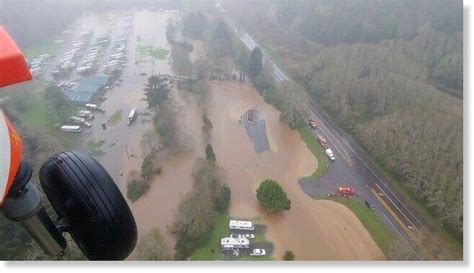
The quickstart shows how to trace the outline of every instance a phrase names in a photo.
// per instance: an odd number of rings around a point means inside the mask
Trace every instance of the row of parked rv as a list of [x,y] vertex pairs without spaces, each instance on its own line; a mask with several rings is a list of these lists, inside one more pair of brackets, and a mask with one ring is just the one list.
[[77,80],[73,81],[69,81],[71,82],[64,81],[56,82],[56,86],[64,89],[70,89],[76,86],[77,84],[78,86],[79,81]]
[[98,67],[100,58],[104,55],[106,46],[111,43],[111,39],[110,35],[103,35],[105,36],[98,37],[95,42],[89,48],[87,54],[84,58],[79,68],[77,68],[77,72],[82,75],[89,75],[93,73]]
[[124,22],[122,23],[122,27],[126,30],[128,30],[132,28],[132,22],[134,15],[130,13],[131,14],[127,14],[124,18]]
[[89,122],[95,118],[95,115],[90,111],[94,110],[98,111],[100,110],[97,105],[93,104],[86,104],[85,107],[89,110],[79,110],[77,114],[75,115],[70,117],[69,120],[70,124],[61,126],[61,130],[65,132],[67,132],[80,133],[82,130],[81,126],[90,127],[93,125]]
[[113,43],[111,52],[108,59],[103,68],[104,69],[103,73],[109,73],[110,71],[117,70],[122,70],[126,65],[127,61],[127,57],[128,37],[125,35],[123,35],[118,37],[116,41]]
[[85,54],[85,50],[89,44],[93,33],[92,31],[85,31],[81,33],[81,38],[73,43],[71,49],[63,54],[58,61],[56,68],[51,74],[56,77],[68,74],[72,72],[77,66],[79,59]]
[[41,55],[40,55],[29,63],[30,69],[31,74],[35,77],[36,77],[42,74],[42,69],[44,65],[45,64],[46,64],[48,59],[52,57],[48,54],[43,54]]
[[109,57],[103,68],[103,72],[108,75],[112,71],[117,70],[121,70],[126,66],[127,60],[127,56],[128,38],[130,33],[129,29],[131,29],[133,25],[133,20],[134,16],[130,13],[124,17],[124,21],[122,25],[126,34],[121,35],[116,38],[112,45],[112,49],[110,53]]
[[[231,230],[231,234],[227,237],[221,238],[221,249],[225,252],[231,251],[234,256],[239,256],[243,250],[251,256],[266,256],[266,250],[261,248],[252,248],[250,243],[250,239],[254,239],[255,235],[251,232],[255,230],[254,224],[250,221],[230,220],[229,223],[229,229]],[[248,233],[241,233],[243,232],[250,232]]]

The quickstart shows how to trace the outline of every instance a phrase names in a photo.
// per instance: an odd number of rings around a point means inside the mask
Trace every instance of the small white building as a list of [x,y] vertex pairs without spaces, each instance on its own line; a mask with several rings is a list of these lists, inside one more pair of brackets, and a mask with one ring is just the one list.
[[231,220],[230,220],[229,223],[229,229],[240,230],[254,230],[254,226],[252,222],[250,221]]
[[246,238],[238,238],[230,237],[226,237],[221,239],[221,248],[224,250],[232,250],[246,248],[250,248],[250,243],[248,239]]

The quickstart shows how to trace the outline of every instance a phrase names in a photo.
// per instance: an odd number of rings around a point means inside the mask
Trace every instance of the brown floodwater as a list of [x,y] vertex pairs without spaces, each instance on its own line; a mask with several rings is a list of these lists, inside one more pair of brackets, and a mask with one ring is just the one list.
[[[109,99],[101,104],[101,108],[105,110],[105,114],[97,113],[91,129],[85,133],[85,142],[92,140],[105,140],[102,150],[106,153],[98,159],[114,179],[124,196],[127,194],[128,173],[140,170],[143,159],[149,152],[140,142],[146,132],[153,129],[152,123],[146,120],[152,118],[139,115],[146,111],[147,104],[144,100],[143,87],[148,77],[141,76],[142,71],[148,75],[163,73],[168,74],[172,73],[168,59],[160,60],[149,57],[140,58],[143,62],[135,63],[139,58],[136,49],[138,45],[150,45],[170,50],[165,34],[168,20],[176,20],[176,15],[141,10],[134,12],[134,23],[132,28],[127,52],[128,60],[128,65],[123,71],[123,83],[105,94]],[[193,150],[168,159],[163,162],[159,162],[163,169],[163,173],[153,181],[150,191],[133,204],[128,200],[137,224],[139,238],[152,228],[157,227],[163,235],[166,243],[171,251],[174,246],[174,238],[167,231],[173,220],[173,214],[180,201],[192,187],[191,172],[195,159],[202,150],[202,140],[195,143]],[[125,32],[121,27],[125,12],[100,15],[93,13],[85,15],[76,22],[72,28],[75,34],[85,30],[93,30],[96,37],[110,32],[113,38]],[[189,117],[199,115],[191,102],[190,106],[183,107],[182,120],[183,126],[190,130],[189,134],[200,138],[200,125],[186,120]],[[122,110],[122,118],[117,124],[110,126],[105,130],[101,129],[101,124],[106,122],[113,113]],[[127,126],[127,115],[132,108],[137,108],[139,114],[137,119],[131,126]],[[190,100],[173,91],[172,95],[180,106],[184,106]],[[136,259],[136,251],[129,258]]]
[[149,191],[133,204],[131,207],[136,220],[140,236],[156,226],[161,232],[168,248],[172,253],[175,243],[175,237],[170,233],[170,228],[174,220],[176,210],[180,202],[192,188],[193,180],[191,175],[194,164],[197,158],[204,157],[204,145],[202,133],[202,113],[196,102],[194,97],[181,91],[174,89],[171,94],[179,108],[179,121],[182,125],[183,130],[192,138],[192,150],[168,157],[164,161],[157,160],[156,164],[162,166],[162,173],[154,178],[151,184]]
[[[344,206],[332,201],[315,201],[303,193],[297,182],[299,178],[310,175],[317,166],[317,161],[300,138],[298,132],[279,122],[279,112],[272,106],[265,103],[254,88],[236,83],[222,83],[212,85],[212,97],[208,110],[209,117],[213,124],[212,141],[219,165],[226,170],[227,182],[231,189],[232,194],[229,214],[236,218],[258,218],[267,226],[267,239],[275,244],[273,259],[281,259],[285,250],[292,250],[298,260],[368,260],[385,258],[382,253],[356,216]],[[292,205],[291,210],[271,215],[261,208],[256,199],[256,189],[264,179],[273,179],[279,182],[287,193]],[[256,108],[262,112],[266,122],[271,151],[256,153],[252,144],[239,120],[241,115],[251,108]]]
[[[226,172],[226,179],[232,191],[230,215],[237,218],[258,218],[268,227],[266,236],[275,246],[274,259],[280,259],[284,250],[291,249],[295,254],[297,260],[383,259],[383,255],[355,215],[342,205],[329,201],[314,201],[303,193],[297,183],[297,179],[311,174],[317,166],[317,161],[301,140],[297,132],[290,129],[279,121],[279,112],[273,107],[265,103],[254,88],[236,83],[213,83],[212,94],[206,111],[213,124],[212,141],[218,163]],[[174,16],[139,10],[135,15],[133,31],[128,50],[129,65],[124,71],[124,83],[108,93],[109,99],[100,106],[106,110],[106,114],[98,114],[88,139],[102,139],[106,141],[105,154],[100,160],[126,196],[127,175],[132,171],[139,171],[143,158],[147,153],[140,144],[144,134],[152,128],[151,122],[141,122],[141,117],[130,127],[126,126],[126,118],[130,109],[135,107],[142,111],[146,108],[142,90],[146,77],[140,77],[139,72],[172,74],[168,59],[134,64],[137,57],[135,49],[138,44],[148,44],[169,49],[165,34],[166,24]],[[192,95],[173,89],[172,96],[180,107],[180,123],[193,140],[193,148],[189,151],[170,157],[156,163],[162,166],[162,174],[154,178],[149,191],[134,203],[129,203],[137,222],[139,237],[156,226],[160,230],[169,249],[173,251],[175,239],[169,231],[174,219],[174,214],[180,202],[192,188],[192,168],[197,158],[204,156],[202,129],[202,106],[198,107]],[[282,185],[292,202],[292,210],[277,214],[269,214],[262,210],[255,197],[256,188],[263,179],[275,179]],[[256,153],[244,128],[239,122],[241,115],[253,107],[261,111],[265,120],[271,151]],[[119,25],[124,14],[113,14],[108,17],[89,15],[77,25],[81,30],[96,29],[97,33],[121,33]],[[123,110],[123,121],[102,131],[100,124],[104,122],[117,110]],[[190,57],[195,61],[203,50],[202,44],[193,42],[195,49]],[[130,258],[137,258],[135,251]]]

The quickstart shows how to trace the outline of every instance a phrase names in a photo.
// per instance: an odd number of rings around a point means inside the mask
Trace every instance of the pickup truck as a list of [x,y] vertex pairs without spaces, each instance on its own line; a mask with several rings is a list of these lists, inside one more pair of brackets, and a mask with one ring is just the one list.
[[318,139],[320,143],[320,144],[324,149],[328,149],[329,147],[329,146],[326,139],[321,135],[318,134]]

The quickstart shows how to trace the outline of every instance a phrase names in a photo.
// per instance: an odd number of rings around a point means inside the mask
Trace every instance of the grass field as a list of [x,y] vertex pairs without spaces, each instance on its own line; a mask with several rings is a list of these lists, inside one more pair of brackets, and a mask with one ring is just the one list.
[[[59,129],[55,126],[63,124],[63,120],[54,109],[51,108],[45,100],[43,91],[44,85],[38,84],[40,85],[35,85],[35,90],[31,92],[26,96],[22,98],[26,106],[25,111],[17,114],[23,126],[32,134],[41,135],[60,142],[65,149],[69,149],[74,148],[77,140],[79,136],[76,134],[65,134],[59,131]],[[70,116],[78,110],[78,107],[74,105],[68,105],[64,114],[66,116]]]
[[46,113],[47,106],[42,92],[33,92],[26,98],[28,98],[25,102],[28,107],[25,112],[21,113],[21,119],[25,126],[28,127],[39,126],[49,128],[51,129],[54,128],[54,125],[59,122],[59,118],[55,115],[51,115],[47,116]]
[[389,248],[393,243],[394,238],[392,234],[385,225],[374,212],[368,209],[362,202],[358,200],[353,198],[335,197],[324,197],[324,199],[335,201],[344,205],[352,211],[356,215],[367,230],[373,239],[382,250],[384,253],[388,253]]
[[107,125],[114,125],[118,123],[122,120],[122,113],[121,111],[116,111],[109,119],[108,118]]
[[26,57],[26,58],[30,59],[30,60],[37,57],[42,54],[48,54],[53,55],[55,52],[58,46],[55,42],[55,38],[51,37],[51,38],[46,39],[37,44],[33,47],[31,47],[23,51]]
[[161,48],[162,47],[156,47],[149,45],[140,45],[137,47],[137,51],[141,57],[145,56],[147,55],[159,60],[164,60],[168,57],[169,51],[169,50]]
[[191,257],[191,260],[200,261],[219,260],[223,260],[224,257],[219,246],[220,239],[229,235],[229,231],[228,227],[229,219],[230,219],[228,215],[219,214],[216,221],[214,228],[206,244],[196,250]]
[[313,154],[316,158],[318,162],[318,167],[309,178],[313,181],[320,177],[327,168],[329,164],[329,160],[325,154],[324,150],[321,146],[318,141],[314,136],[309,128],[305,126],[299,129],[298,130],[300,134],[301,138],[306,144],[308,148]]

